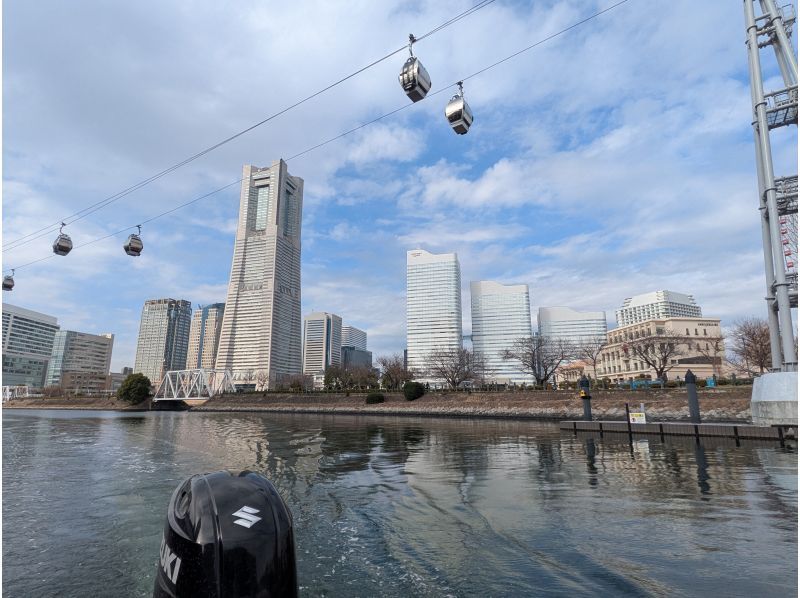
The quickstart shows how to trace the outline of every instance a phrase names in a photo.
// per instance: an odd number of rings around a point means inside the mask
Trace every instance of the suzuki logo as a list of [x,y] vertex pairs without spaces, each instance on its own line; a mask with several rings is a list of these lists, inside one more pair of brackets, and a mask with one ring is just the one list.
[[167,578],[174,584],[176,583],[181,563],[181,559],[174,554],[166,543],[166,539],[162,536],[162,540],[160,554],[160,564]]
[[244,505],[239,511],[235,512],[232,516],[240,518],[233,522],[244,527],[249,528],[262,519],[254,515],[260,511],[258,510]]

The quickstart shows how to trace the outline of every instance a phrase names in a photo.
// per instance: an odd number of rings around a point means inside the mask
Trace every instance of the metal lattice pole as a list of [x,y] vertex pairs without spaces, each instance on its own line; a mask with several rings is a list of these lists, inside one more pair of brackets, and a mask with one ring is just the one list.
[[[747,35],[747,46],[753,108],[753,122],[759,192],[759,211],[761,215],[768,311],[773,369],[787,371],[797,371],[797,354],[791,309],[797,306],[797,274],[793,260],[786,260],[784,245],[786,233],[782,233],[782,219],[797,213],[796,174],[794,178],[794,198],[786,194],[786,181],[791,181],[793,177],[785,177],[776,181],[769,133],[771,129],[797,124],[797,64],[789,38],[795,19],[793,14],[785,18],[783,13],[777,9],[774,0],[759,0],[761,15],[755,16],[754,0],[743,0]],[[777,92],[764,93],[759,49],[768,45],[772,45],[786,88]],[[780,184],[781,201],[779,206],[778,194]]]

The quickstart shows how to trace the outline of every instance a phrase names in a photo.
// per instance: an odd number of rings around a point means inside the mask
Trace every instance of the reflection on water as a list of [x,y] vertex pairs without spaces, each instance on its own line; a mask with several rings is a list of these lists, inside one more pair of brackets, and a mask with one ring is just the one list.
[[174,486],[191,473],[227,468],[260,470],[274,482],[294,513],[301,594],[311,596],[716,595],[763,596],[797,595],[797,461],[795,448],[751,443],[737,447],[721,439],[697,445],[693,438],[648,439],[606,438],[561,433],[554,424],[514,421],[262,414],[5,412],[3,422],[3,589],[6,596],[150,596],[166,506]]

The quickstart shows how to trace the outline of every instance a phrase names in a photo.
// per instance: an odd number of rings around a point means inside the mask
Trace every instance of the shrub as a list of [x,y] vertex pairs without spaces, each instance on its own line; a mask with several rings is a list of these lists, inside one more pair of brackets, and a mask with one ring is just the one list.
[[135,404],[144,400],[149,396],[151,383],[149,379],[144,374],[136,373],[128,376],[123,382],[117,393],[118,399],[131,404]]
[[372,404],[383,403],[385,399],[383,394],[379,392],[370,392],[366,398],[366,404]]
[[411,401],[415,400],[421,397],[425,394],[426,390],[424,385],[420,383],[416,382],[407,382],[403,388],[404,395],[407,401]]

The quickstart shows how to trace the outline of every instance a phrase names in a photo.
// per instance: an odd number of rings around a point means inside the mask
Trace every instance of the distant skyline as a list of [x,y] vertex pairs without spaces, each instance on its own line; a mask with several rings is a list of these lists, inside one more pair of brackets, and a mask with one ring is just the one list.
[[[454,135],[444,118],[444,106],[454,87],[349,136],[289,161],[289,171],[305,180],[303,212],[302,313],[327,310],[367,333],[375,356],[405,349],[405,253],[412,248],[458,253],[464,298],[472,280],[529,285],[532,312],[545,305],[614,314],[626,297],[666,288],[692,294],[708,316],[729,325],[737,318],[766,315],[744,20],[739,4],[631,1],[466,82],[464,91],[476,118],[467,136]],[[254,1],[223,5],[205,0],[189,5],[147,2],[109,5],[93,0],[73,4],[46,0],[4,4],[3,242],[7,242],[105,198],[258,121],[404,44],[409,32],[421,34],[471,6],[474,2],[360,2],[346,10],[332,3],[267,6]],[[409,102],[396,79],[406,55],[400,54],[67,228],[76,249],[17,271],[15,288],[3,301],[57,317],[63,329],[115,334],[112,372],[134,364],[140,313],[145,300],[173,297],[203,304],[226,302],[239,203],[237,185],[149,224],[148,217],[238,180],[243,164],[266,164],[286,158]],[[609,6],[613,2],[500,0],[414,46],[434,82],[431,93]],[[776,130],[773,145],[777,175],[797,172],[797,129]],[[51,237],[3,253],[3,269],[51,256]],[[86,247],[81,244],[142,222],[143,255],[126,257],[121,245],[134,229]],[[767,89],[783,88],[773,60],[764,59]],[[471,331],[470,302],[461,301],[464,333]]]

